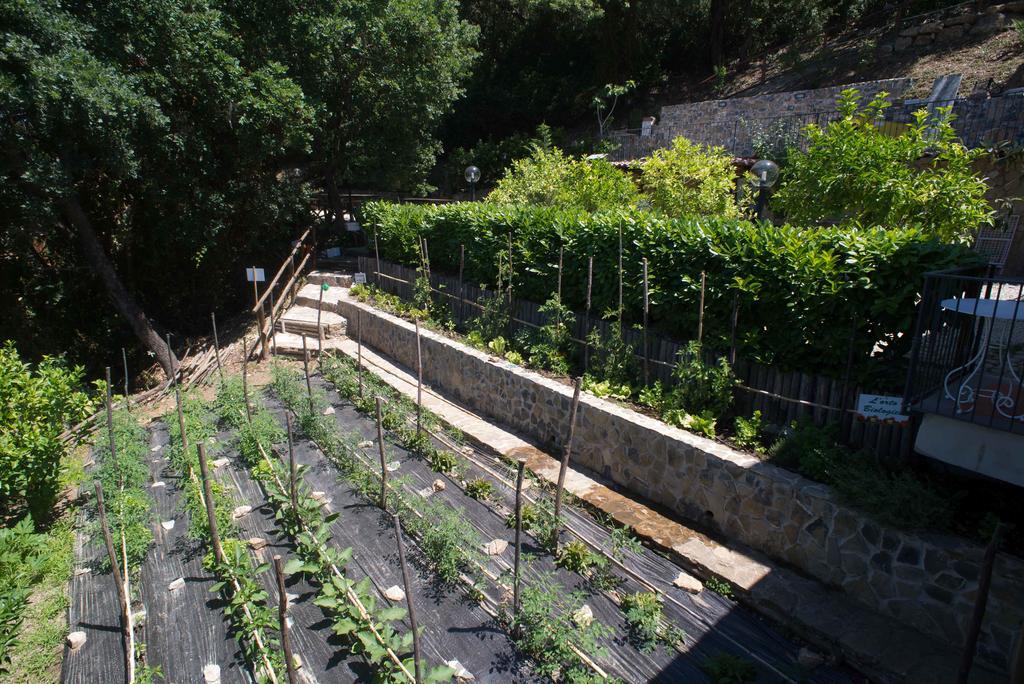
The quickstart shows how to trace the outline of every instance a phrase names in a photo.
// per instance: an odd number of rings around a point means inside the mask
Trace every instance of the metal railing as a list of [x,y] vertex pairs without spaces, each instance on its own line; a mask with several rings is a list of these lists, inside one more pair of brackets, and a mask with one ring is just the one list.
[[1024,433],[1024,285],[1024,278],[995,277],[985,269],[959,269],[926,274],[915,330],[904,400],[906,410],[940,415],[1011,432]]

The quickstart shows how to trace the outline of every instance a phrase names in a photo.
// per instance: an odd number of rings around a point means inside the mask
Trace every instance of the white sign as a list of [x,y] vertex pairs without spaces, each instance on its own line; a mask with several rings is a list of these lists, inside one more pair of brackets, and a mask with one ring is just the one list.
[[263,268],[246,268],[246,275],[247,281],[252,282],[265,282],[265,272]]
[[355,221],[345,221],[345,231],[350,232],[356,233],[361,232],[361,227],[359,223]]
[[341,256],[341,248],[336,247],[334,248],[328,248],[324,253],[326,258],[335,258]]
[[356,284],[366,284],[366,274],[363,272],[356,272],[353,277],[353,282]]
[[880,395],[860,394],[858,398],[857,413],[864,418],[901,423],[908,421],[909,417],[901,413],[902,407],[902,397]]

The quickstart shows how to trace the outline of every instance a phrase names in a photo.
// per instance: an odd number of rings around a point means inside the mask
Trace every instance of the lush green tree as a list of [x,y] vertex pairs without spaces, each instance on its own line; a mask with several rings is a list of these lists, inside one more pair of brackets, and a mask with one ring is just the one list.
[[822,127],[812,124],[805,129],[810,143],[806,152],[792,151],[782,185],[772,201],[789,219],[801,223],[830,221],[847,224],[880,225],[895,228],[919,228],[946,241],[969,242],[981,225],[991,223],[993,212],[985,197],[987,183],[973,171],[972,162],[985,151],[967,149],[959,142],[953,129],[949,110],[943,107],[933,116],[923,109],[915,113],[914,120],[902,133],[894,134],[889,126],[880,126],[887,103],[883,92],[862,109],[858,107],[859,95],[855,89],[844,90],[837,105],[843,117]]
[[600,211],[625,207],[635,203],[638,198],[637,189],[629,176],[602,159],[578,159],[568,156],[557,148],[546,149],[535,145],[531,156],[515,161],[487,198],[488,202],[499,204],[527,204],[574,207],[588,211]]
[[732,158],[723,148],[696,144],[683,137],[676,137],[670,148],[657,150],[638,164],[641,171],[640,186],[656,211],[671,216],[684,216],[705,215],[735,218],[740,214],[735,199],[736,173]]

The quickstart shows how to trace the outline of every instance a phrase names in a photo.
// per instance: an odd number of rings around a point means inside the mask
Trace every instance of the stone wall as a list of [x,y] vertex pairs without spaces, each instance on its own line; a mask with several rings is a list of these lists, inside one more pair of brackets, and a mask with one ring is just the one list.
[[[583,394],[573,461],[648,499],[800,569],[877,610],[960,647],[975,599],[984,549],[960,538],[908,534],[879,524],[837,501],[831,489],[715,442],[678,429],[618,405]],[[572,388],[425,330],[422,339],[424,381],[478,412],[531,438],[542,448],[556,452],[566,433]],[[999,554],[978,652],[989,662],[1004,669],[1024,613],[1024,561]],[[356,308],[362,309],[362,342],[409,367],[415,367],[415,334],[412,324],[345,297],[338,306],[355,336]]]
[[961,40],[966,37],[983,38],[1010,28],[1015,20],[1024,15],[1024,3],[1020,0],[987,7],[979,10],[969,5],[959,6],[944,12],[935,12],[925,16],[921,22],[905,27],[889,40],[879,43],[878,50],[881,54],[898,53],[928,47],[935,47]]

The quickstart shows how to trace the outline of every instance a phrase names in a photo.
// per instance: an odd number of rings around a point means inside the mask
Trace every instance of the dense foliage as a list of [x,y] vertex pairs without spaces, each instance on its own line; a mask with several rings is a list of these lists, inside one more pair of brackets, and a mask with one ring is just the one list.
[[642,301],[641,259],[649,259],[651,327],[679,340],[693,339],[696,333],[701,271],[707,274],[705,345],[722,350],[728,342],[734,297],[740,304],[738,342],[741,353],[756,360],[798,366],[805,371],[843,371],[852,334],[855,360],[866,359],[877,344],[895,358],[905,351],[922,274],[973,260],[967,249],[943,244],[918,229],[865,229],[756,225],[745,221],[716,218],[670,219],[635,210],[591,214],[577,210],[543,207],[472,204],[422,207],[377,203],[364,207],[365,225],[379,243],[381,257],[409,265],[417,264],[419,238],[427,238],[435,272],[458,272],[459,244],[465,245],[465,276],[468,282],[494,283],[498,254],[507,253],[510,236],[513,244],[514,290],[517,297],[537,302],[547,301],[556,287],[559,245],[564,246],[563,304],[579,312],[585,305],[588,255],[594,257],[593,312],[618,309],[618,248],[621,230],[623,247],[625,320],[640,321]]
[[24,618],[24,612],[30,596],[30,586],[43,572],[46,561],[46,537],[35,532],[31,518],[26,518],[10,528],[0,527],[0,577],[5,578],[0,590],[0,675],[5,673]]
[[821,127],[813,123],[806,128],[808,151],[791,151],[782,184],[772,201],[789,219],[801,223],[831,221],[846,225],[880,225],[918,228],[945,241],[970,242],[980,225],[992,223],[992,209],[985,197],[988,185],[974,170],[971,163],[986,152],[966,149],[955,136],[949,108],[940,108],[936,116],[923,109],[914,113],[914,120],[897,136],[879,124],[889,104],[882,93],[863,109],[858,109],[859,93],[852,89],[843,92],[837,104],[843,118]]
[[21,506],[26,505],[37,522],[45,521],[58,494],[61,471],[68,447],[59,438],[65,428],[85,417],[92,406],[89,396],[81,389],[83,374],[81,367],[70,367],[59,358],[46,357],[35,367],[21,360],[12,342],[8,341],[0,350],[0,515],[16,514]]
[[638,164],[641,173],[640,185],[654,210],[669,216],[685,216],[702,215],[726,217],[737,217],[739,213],[735,197],[736,183],[736,173],[732,158],[724,148],[695,144],[680,135],[674,139],[671,147],[657,150]]

